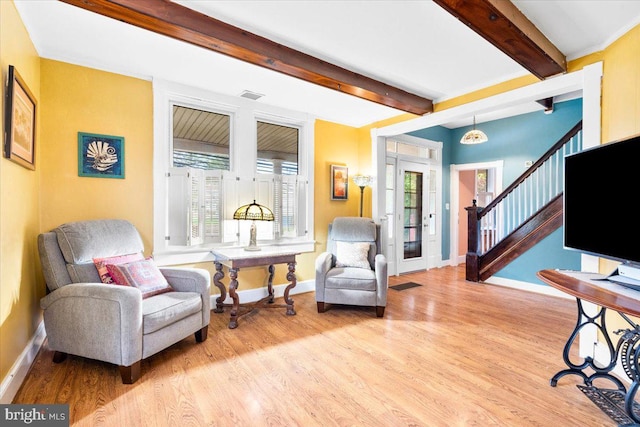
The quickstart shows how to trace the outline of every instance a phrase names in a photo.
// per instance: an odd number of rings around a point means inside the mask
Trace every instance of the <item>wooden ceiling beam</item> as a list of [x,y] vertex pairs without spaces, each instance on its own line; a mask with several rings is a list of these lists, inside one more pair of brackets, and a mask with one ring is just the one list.
[[327,62],[226,23],[168,0],[59,0],[64,2],[144,29],[205,48],[234,58],[373,102],[415,114],[422,115],[433,111],[433,101]]
[[567,72],[566,56],[554,46],[515,5],[508,0],[433,0],[458,19],[540,79]]

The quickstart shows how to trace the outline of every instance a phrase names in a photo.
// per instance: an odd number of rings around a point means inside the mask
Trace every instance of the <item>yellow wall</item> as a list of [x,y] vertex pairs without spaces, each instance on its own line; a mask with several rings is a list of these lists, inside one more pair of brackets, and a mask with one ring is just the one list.
[[[44,289],[38,280],[39,270],[36,260],[37,255],[36,238],[39,231],[39,180],[42,174],[41,161],[42,142],[41,137],[42,133],[36,129],[36,171],[29,170],[4,158],[0,158],[0,363],[0,380],[4,379],[32,337],[41,319],[39,300],[44,294]],[[9,65],[14,65],[38,102],[40,98],[40,62],[36,51],[20,18],[12,2],[0,1],[0,65],[2,72],[2,119],[6,108],[4,104],[8,69]],[[41,104],[36,109],[37,122],[43,117]],[[2,128],[4,136],[4,120],[2,120]]]
[[[42,119],[41,171],[44,178],[41,185],[42,221],[42,230],[50,230],[65,222],[90,219],[115,218],[127,219],[134,224],[141,234],[147,254],[151,254],[153,238],[153,95],[151,82],[56,61],[41,59],[42,77],[41,108],[44,113]],[[83,177],[78,177],[78,132],[84,132],[124,137],[125,179]]]
[[[359,188],[351,181],[351,177],[359,172],[357,130],[351,127],[320,120],[317,120],[315,130],[315,156],[314,160],[315,174],[314,193],[315,215],[315,238],[317,242],[317,249],[318,253],[325,249],[328,226],[336,216],[359,216]],[[348,201],[331,201],[330,172],[331,165],[348,166],[349,181],[348,186]]]
[[640,133],[640,60],[640,25],[634,28],[608,47],[603,53],[604,69],[602,105],[603,110],[602,131],[602,142],[608,142]]

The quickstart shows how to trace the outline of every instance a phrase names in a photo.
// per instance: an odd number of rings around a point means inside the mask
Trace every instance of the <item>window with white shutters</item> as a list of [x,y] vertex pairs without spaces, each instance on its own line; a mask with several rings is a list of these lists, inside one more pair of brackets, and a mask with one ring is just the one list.
[[[255,201],[270,208],[274,212],[275,222],[257,221],[259,244],[307,244],[307,230],[311,229],[313,198],[308,195],[309,180],[313,173],[313,120],[306,115],[218,94],[207,94],[194,88],[163,82],[157,85],[154,81],[155,140],[154,169],[156,176],[154,183],[154,253],[183,261],[207,259],[211,248],[216,245],[243,246],[248,240],[249,225],[242,221],[233,220],[233,212],[240,206]],[[158,181],[160,174],[166,179]]]

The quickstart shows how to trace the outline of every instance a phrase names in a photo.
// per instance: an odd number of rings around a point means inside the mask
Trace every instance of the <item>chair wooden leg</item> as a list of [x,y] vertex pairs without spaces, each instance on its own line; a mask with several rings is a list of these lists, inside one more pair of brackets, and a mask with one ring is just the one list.
[[376,306],[376,316],[380,318],[383,317],[385,309],[385,306]]
[[324,302],[317,302],[317,309],[318,313],[324,313],[326,311],[325,304]]
[[53,358],[53,362],[56,363],[60,363],[64,361],[67,357],[67,353],[64,352],[54,351]]
[[206,340],[208,335],[208,325],[195,332],[195,338],[198,343],[202,342]]
[[141,374],[141,359],[130,366],[121,366],[119,367],[122,380],[123,384],[132,384],[136,382],[140,378]]

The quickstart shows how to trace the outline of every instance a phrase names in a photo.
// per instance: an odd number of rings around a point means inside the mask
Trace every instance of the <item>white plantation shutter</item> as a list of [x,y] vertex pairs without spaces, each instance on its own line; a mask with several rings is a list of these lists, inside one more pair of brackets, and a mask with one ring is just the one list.
[[168,189],[169,193],[169,245],[191,246],[209,243],[222,242],[222,171],[206,171],[184,167],[175,167],[170,169]]
[[297,200],[297,176],[293,175],[284,175],[280,177],[279,189],[281,201],[281,218],[280,220],[282,228],[282,237],[295,237],[298,223],[296,216],[297,212],[296,204]]
[[282,227],[282,216],[283,218],[282,209],[282,175],[275,175],[273,181],[274,185],[273,198],[273,211],[275,220],[274,221],[274,236],[276,240],[282,237],[283,230]]
[[300,201],[306,203],[306,182],[300,177],[293,175],[274,175],[271,179],[273,191],[272,192],[272,209],[275,217],[274,226],[274,238],[277,239],[284,237],[294,237],[306,234],[304,224],[305,224],[304,207],[299,206]]
[[204,171],[203,188],[203,208],[204,238],[206,243],[217,243],[222,241],[223,229],[223,192],[222,171],[218,170],[213,170],[209,171]]
[[278,237],[277,231],[279,227],[278,220],[277,206],[274,202],[274,180],[278,177],[270,174],[258,174],[255,180],[255,199],[257,203],[267,207],[274,213],[274,221],[266,223],[262,221],[257,223],[258,231],[258,239],[271,240]]
[[168,245],[178,245],[182,246],[187,245],[188,237],[189,233],[188,208],[191,199],[188,182],[189,168],[171,168],[167,176],[168,184],[168,237]]
[[295,229],[294,236],[306,236],[308,229],[308,213],[307,206],[309,194],[308,189],[308,180],[303,176],[297,176],[296,179],[295,195],[296,199],[292,201],[295,211]]
[[196,245],[204,243],[203,232],[203,216],[201,210],[201,198],[203,195],[202,187],[203,181],[203,174],[201,170],[191,170],[188,177],[188,183],[190,192],[189,211],[189,216],[188,221],[190,233],[189,238],[188,245]]

